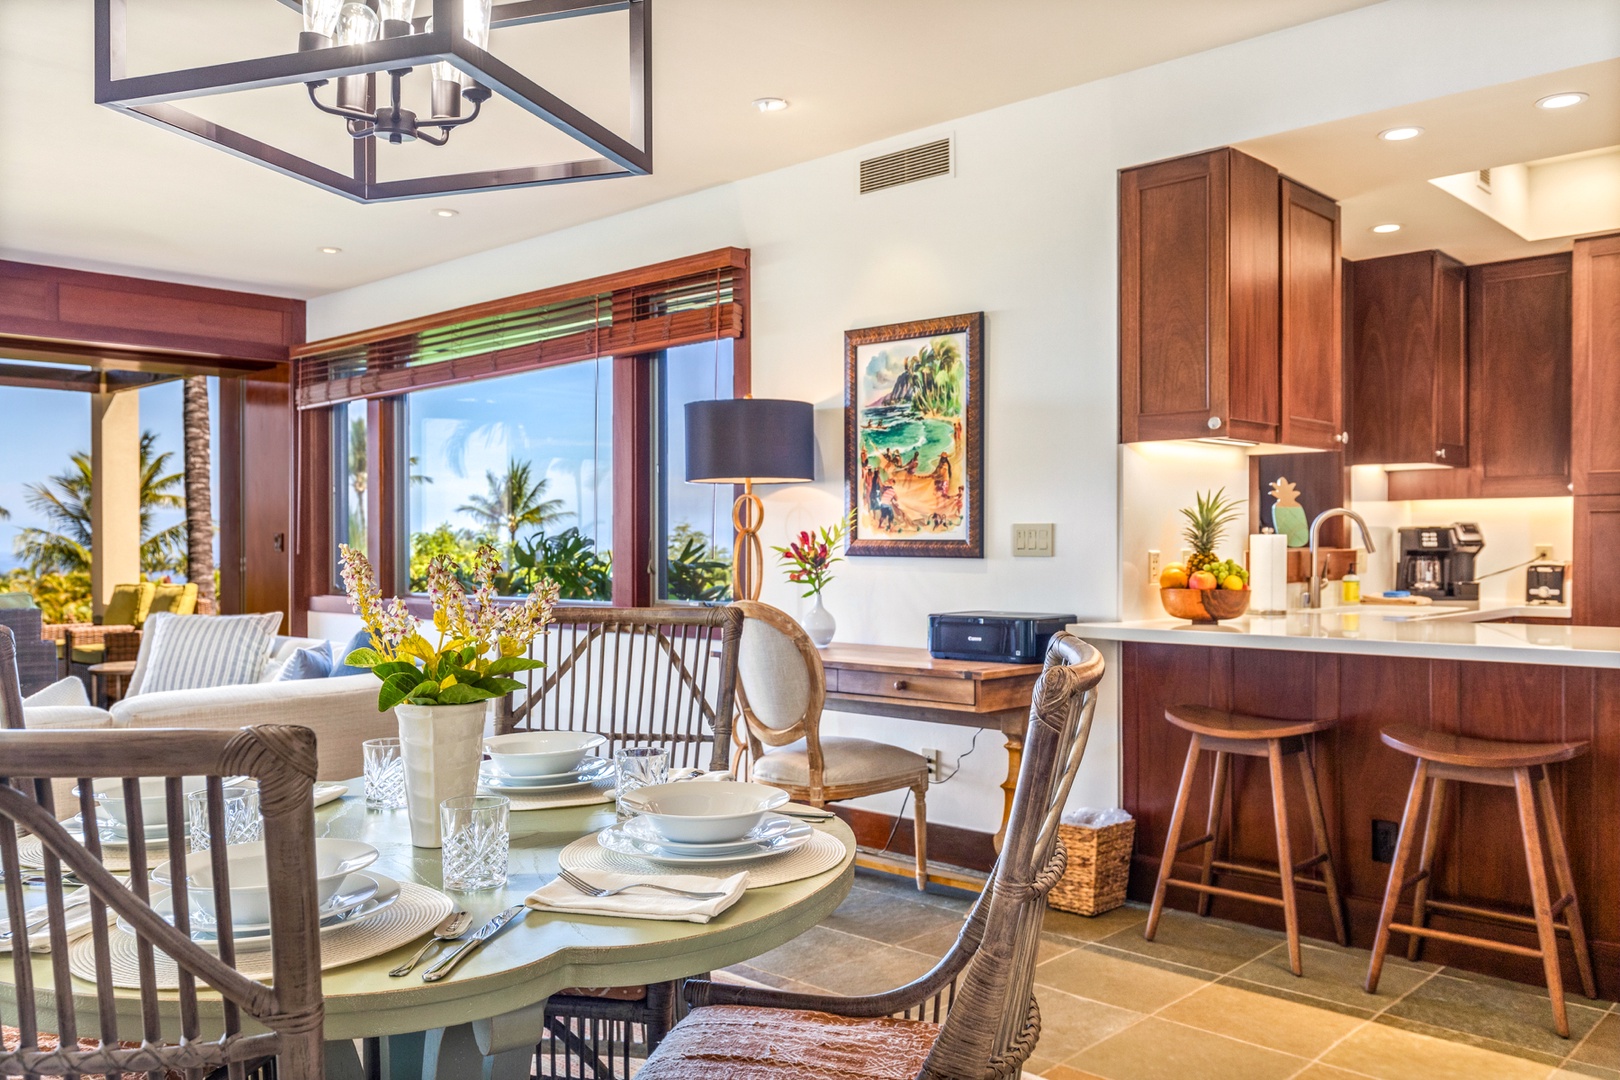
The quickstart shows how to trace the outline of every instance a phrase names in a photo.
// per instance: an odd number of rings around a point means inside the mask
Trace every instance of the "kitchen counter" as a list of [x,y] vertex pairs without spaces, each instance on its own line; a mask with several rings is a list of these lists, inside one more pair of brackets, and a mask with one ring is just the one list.
[[1512,623],[1487,621],[1515,617],[1568,618],[1568,607],[1485,606],[1480,609],[1447,608],[1442,610],[1371,605],[1354,605],[1271,617],[1249,616],[1216,625],[1200,625],[1168,617],[1124,622],[1083,622],[1070,625],[1070,632],[1088,640],[1189,645],[1207,647],[1329,653],[1596,668],[1620,668],[1620,628]]

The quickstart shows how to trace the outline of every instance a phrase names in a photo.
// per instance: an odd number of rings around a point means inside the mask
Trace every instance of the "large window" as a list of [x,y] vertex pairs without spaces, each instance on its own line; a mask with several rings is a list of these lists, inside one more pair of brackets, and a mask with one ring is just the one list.
[[407,394],[403,397],[408,461],[405,530],[408,540],[408,580],[413,591],[424,590],[427,563],[434,554],[468,555],[481,542],[495,543],[506,567],[502,592],[523,595],[543,576],[560,583],[564,598],[601,601],[611,600],[613,487],[612,464],[612,359],[604,358]]
[[734,396],[733,347],[730,339],[672,348],[661,354],[655,366],[659,419],[656,536],[657,597],[680,601],[722,601],[730,599],[729,576],[733,530],[731,519],[732,490],[722,485],[685,483],[685,409],[687,402]]

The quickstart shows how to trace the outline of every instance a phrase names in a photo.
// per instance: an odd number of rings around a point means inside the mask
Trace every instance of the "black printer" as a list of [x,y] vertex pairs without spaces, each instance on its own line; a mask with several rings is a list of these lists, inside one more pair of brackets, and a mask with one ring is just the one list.
[[1074,614],[1023,613],[991,611],[966,611],[929,615],[929,651],[934,658],[1007,663],[1041,663],[1052,635],[1078,619]]

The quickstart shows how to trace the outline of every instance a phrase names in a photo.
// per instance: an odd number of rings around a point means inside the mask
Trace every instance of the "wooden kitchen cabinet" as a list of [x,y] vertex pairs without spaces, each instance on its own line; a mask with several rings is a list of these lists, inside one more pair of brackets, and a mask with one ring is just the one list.
[[[1572,477],[1575,496],[1620,495],[1620,233],[1575,241],[1571,274],[1573,397],[1572,434]],[[1610,591],[1620,596],[1620,580],[1609,583]]]
[[1576,495],[1573,500],[1573,550],[1571,598],[1573,625],[1620,626],[1620,564],[1616,561],[1620,556],[1620,495]]
[[1279,175],[1271,166],[1228,148],[1121,171],[1120,176],[1120,284],[1121,438],[1122,442],[1218,437],[1277,443],[1280,425],[1280,336]]
[[1350,273],[1350,302],[1346,373],[1349,401],[1348,457],[1351,464],[1440,465],[1458,469],[1468,464],[1468,395],[1465,313],[1466,270],[1460,262],[1435,250],[1353,262]]
[[1280,295],[1281,317],[1280,350],[1281,404],[1280,444],[1311,449],[1336,450],[1344,445],[1341,304],[1340,212],[1337,202],[1285,177],[1280,179]]
[[1571,259],[1566,253],[1468,267],[1468,315],[1469,469],[1390,473],[1390,499],[1564,496],[1570,493],[1571,401],[1564,388],[1571,385]]

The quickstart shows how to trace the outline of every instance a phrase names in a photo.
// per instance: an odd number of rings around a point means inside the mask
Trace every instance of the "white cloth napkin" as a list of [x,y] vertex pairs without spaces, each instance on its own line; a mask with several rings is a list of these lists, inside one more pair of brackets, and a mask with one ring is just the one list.
[[[66,921],[67,938],[71,941],[91,931],[91,908],[87,900],[81,900],[75,905],[73,901],[86,893],[81,892],[67,896]],[[29,930],[30,953],[48,953],[50,949],[49,925],[45,924]],[[28,910],[27,915],[30,925],[44,916],[44,905],[42,901]],[[0,954],[13,951],[14,939],[8,936],[0,936]],[[8,919],[0,916],[0,935],[6,935],[10,929]],[[107,913],[110,922],[113,918],[113,912],[109,909]],[[43,902],[43,892],[39,896]]]
[[347,795],[349,790],[344,784],[325,782],[317,782],[313,788],[313,806],[319,807]]
[[[638,888],[609,897],[598,898],[583,893],[559,877],[529,895],[525,901],[528,907],[539,910],[670,921],[707,922],[737,902],[746,890],[748,874],[744,871],[724,878],[715,878],[690,875],[657,875],[656,884],[689,891],[722,892],[721,896],[705,900],[690,899],[653,889]],[[593,870],[572,872],[595,887],[607,889],[649,880],[646,875],[630,875]]]

